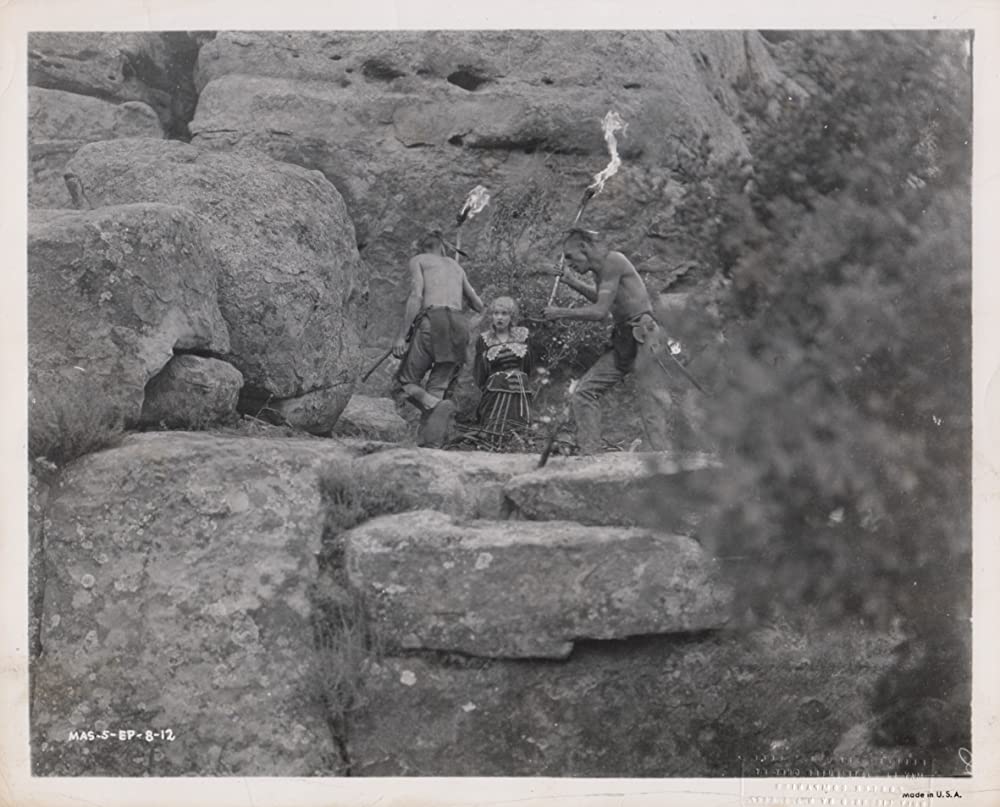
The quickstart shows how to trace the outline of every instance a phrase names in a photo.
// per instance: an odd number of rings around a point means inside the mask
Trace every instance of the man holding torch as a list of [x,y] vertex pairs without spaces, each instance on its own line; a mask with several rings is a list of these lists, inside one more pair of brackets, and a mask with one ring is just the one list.
[[419,445],[438,448],[445,442],[455,405],[444,396],[461,367],[469,339],[468,325],[462,312],[463,298],[467,299],[474,310],[481,313],[483,305],[459,263],[445,254],[447,248],[454,249],[437,230],[426,234],[418,243],[419,253],[410,260],[410,291],[400,328],[392,349],[392,355],[402,360],[395,379],[411,402],[423,412],[418,440]]
[[[634,369],[638,404],[648,450],[663,450],[675,447],[674,408],[670,393],[668,372],[660,357],[667,348],[665,336],[652,314],[653,306],[644,282],[628,258],[620,252],[611,250],[599,233],[574,227],[563,242],[564,268],[557,270],[563,283],[589,300],[591,304],[575,308],[546,307],[542,314],[546,320],[571,319],[601,321],[610,315],[614,324],[610,346],[577,383],[570,402],[577,429],[577,441],[582,454],[594,454],[601,448],[600,399],[604,393]],[[567,273],[567,268],[594,275],[597,284],[592,286]]]

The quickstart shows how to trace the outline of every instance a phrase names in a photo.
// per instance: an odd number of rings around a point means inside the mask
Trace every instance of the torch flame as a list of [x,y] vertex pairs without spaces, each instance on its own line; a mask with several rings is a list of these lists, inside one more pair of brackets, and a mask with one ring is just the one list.
[[621,159],[618,153],[617,144],[615,133],[620,130],[624,131],[628,127],[617,112],[609,111],[604,117],[602,123],[602,130],[611,159],[608,164],[602,171],[595,175],[593,183],[588,187],[588,191],[592,196],[601,192],[607,179],[616,174],[621,164]]
[[468,194],[464,205],[459,216],[459,224],[473,217],[480,212],[488,204],[490,197],[488,190],[483,185],[478,185]]

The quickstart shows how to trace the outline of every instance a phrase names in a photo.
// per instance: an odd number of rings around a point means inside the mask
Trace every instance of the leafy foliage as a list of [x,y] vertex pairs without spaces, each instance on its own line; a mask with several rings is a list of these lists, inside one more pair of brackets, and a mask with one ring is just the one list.
[[[699,304],[718,316],[702,320],[705,331],[721,326],[726,341],[715,369],[715,394],[705,402],[713,439],[725,449],[729,472],[714,496],[718,504],[703,530],[720,555],[741,557],[740,593],[761,614],[815,607],[829,624],[857,621],[884,627],[901,618],[912,634],[958,636],[948,647],[967,647],[970,610],[971,322],[970,186],[971,86],[963,36],[951,32],[863,33],[802,34],[797,40],[802,70],[818,90],[806,101],[776,111],[768,99],[747,99],[772,120],[754,135],[754,181],[723,200],[719,216],[726,224],[713,279],[702,288]],[[953,686],[932,676],[925,681],[925,695]],[[955,656],[951,667],[968,671]]]

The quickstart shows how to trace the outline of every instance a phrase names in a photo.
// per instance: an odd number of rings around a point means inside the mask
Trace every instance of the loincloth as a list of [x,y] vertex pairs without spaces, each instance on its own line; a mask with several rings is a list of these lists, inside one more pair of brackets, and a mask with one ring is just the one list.
[[420,384],[423,375],[435,365],[454,365],[457,369],[464,361],[469,335],[468,323],[461,311],[445,307],[431,306],[421,310],[415,318],[411,330],[407,352],[396,374],[397,381],[401,384]]
[[614,351],[616,369],[624,373],[628,372],[633,368],[638,351],[638,345],[646,339],[640,337],[645,333],[653,332],[659,327],[651,312],[643,312],[620,322],[616,322],[612,331],[610,348]]

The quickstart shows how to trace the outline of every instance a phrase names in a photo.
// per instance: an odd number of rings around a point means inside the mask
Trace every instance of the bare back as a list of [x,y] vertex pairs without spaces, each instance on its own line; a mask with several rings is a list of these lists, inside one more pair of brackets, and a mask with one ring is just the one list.
[[458,262],[446,256],[427,253],[421,253],[412,260],[418,264],[423,277],[423,293],[421,307],[440,306],[461,310],[463,297],[463,283],[466,274]]
[[612,282],[617,275],[617,290],[610,308],[610,312],[615,322],[622,322],[646,312],[652,312],[653,308],[648,292],[643,281],[630,261],[620,252],[612,251],[608,254],[603,266],[599,272],[597,278],[599,288],[607,280]]

